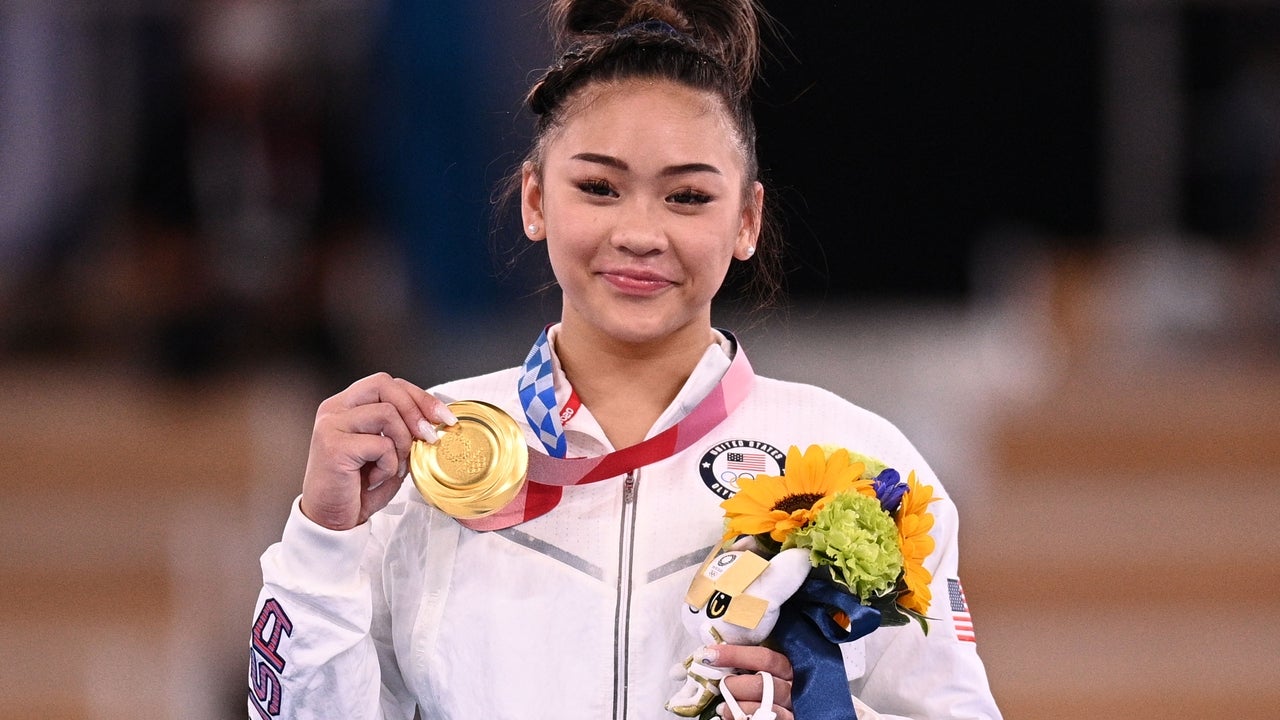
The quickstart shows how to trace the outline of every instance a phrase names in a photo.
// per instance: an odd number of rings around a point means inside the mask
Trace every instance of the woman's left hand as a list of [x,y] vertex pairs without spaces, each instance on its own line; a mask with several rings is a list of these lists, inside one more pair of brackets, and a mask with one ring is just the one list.
[[[793,720],[791,694],[793,675],[792,665],[786,655],[762,646],[720,644],[707,649],[715,652],[714,666],[725,668],[738,668],[749,674],[729,675],[720,682],[728,686],[733,696],[747,715],[754,714],[759,708],[764,694],[763,690],[764,676],[757,674],[762,671],[772,675],[773,691],[773,710],[778,720]],[[719,714],[727,720],[733,720],[732,714],[726,706]]]

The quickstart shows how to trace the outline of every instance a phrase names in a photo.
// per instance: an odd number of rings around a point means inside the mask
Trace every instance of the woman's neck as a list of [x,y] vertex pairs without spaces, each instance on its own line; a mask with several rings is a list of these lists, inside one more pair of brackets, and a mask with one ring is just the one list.
[[556,340],[556,351],[562,370],[583,403],[591,412],[615,448],[623,448],[642,441],[657,420],[675,398],[714,339],[710,326],[683,329],[656,342],[628,343],[600,335],[592,330],[571,322],[562,324]]

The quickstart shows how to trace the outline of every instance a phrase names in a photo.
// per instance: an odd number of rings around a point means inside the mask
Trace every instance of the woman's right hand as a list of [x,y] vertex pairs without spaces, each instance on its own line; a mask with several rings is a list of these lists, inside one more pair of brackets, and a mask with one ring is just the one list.
[[456,424],[456,419],[444,404],[416,385],[384,373],[377,373],[354,383],[345,390],[323,401],[317,411],[303,485],[301,510],[311,520],[330,529],[345,530],[359,525],[387,504],[396,493],[407,473],[409,453],[414,438],[434,443],[437,439],[433,424]]

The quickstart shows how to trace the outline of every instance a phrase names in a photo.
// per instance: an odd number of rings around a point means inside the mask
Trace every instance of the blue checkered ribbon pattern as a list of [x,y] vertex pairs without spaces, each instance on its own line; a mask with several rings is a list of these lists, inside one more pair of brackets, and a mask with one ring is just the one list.
[[524,365],[524,371],[519,380],[518,393],[527,419],[538,435],[549,455],[563,459],[567,453],[566,439],[557,411],[557,402],[555,394],[551,345],[545,328],[527,356]]

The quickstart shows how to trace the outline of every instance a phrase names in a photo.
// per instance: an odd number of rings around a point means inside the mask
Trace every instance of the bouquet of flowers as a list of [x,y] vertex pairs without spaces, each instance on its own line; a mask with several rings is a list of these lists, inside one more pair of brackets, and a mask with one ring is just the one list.
[[725,510],[726,540],[743,535],[752,536],[767,557],[791,548],[807,548],[813,568],[808,579],[784,605],[770,640],[787,654],[794,666],[793,700],[796,719],[847,718],[855,715],[839,650],[836,645],[865,635],[882,626],[905,625],[915,619],[927,634],[931,574],[923,565],[935,546],[929,533],[935,519],[926,509],[934,499],[932,486],[919,484],[913,470],[904,481],[898,472],[878,460],[842,449],[812,445],[804,451],[791,446],[782,476],[761,475],[739,480],[740,492],[720,505]]
[[740,492],[723,502],[728,536],[753,535],[767,555],[792,547],[809,548],[814,568],[825,569],[832,581],[863,604],[880,612],[880,625],[903,625],[914,619],[928,632],[926,613],[931,601],[931,574],[922,564],[935,547],[930,532],[934,518],[926,509],[933,500],[933,487],[919,484],[913,470],[904,482],[898,471],[877,460],[845,449],[811,445],[802,453],[795,445],[788,450],[784,476],[763,475],[739,480]]

